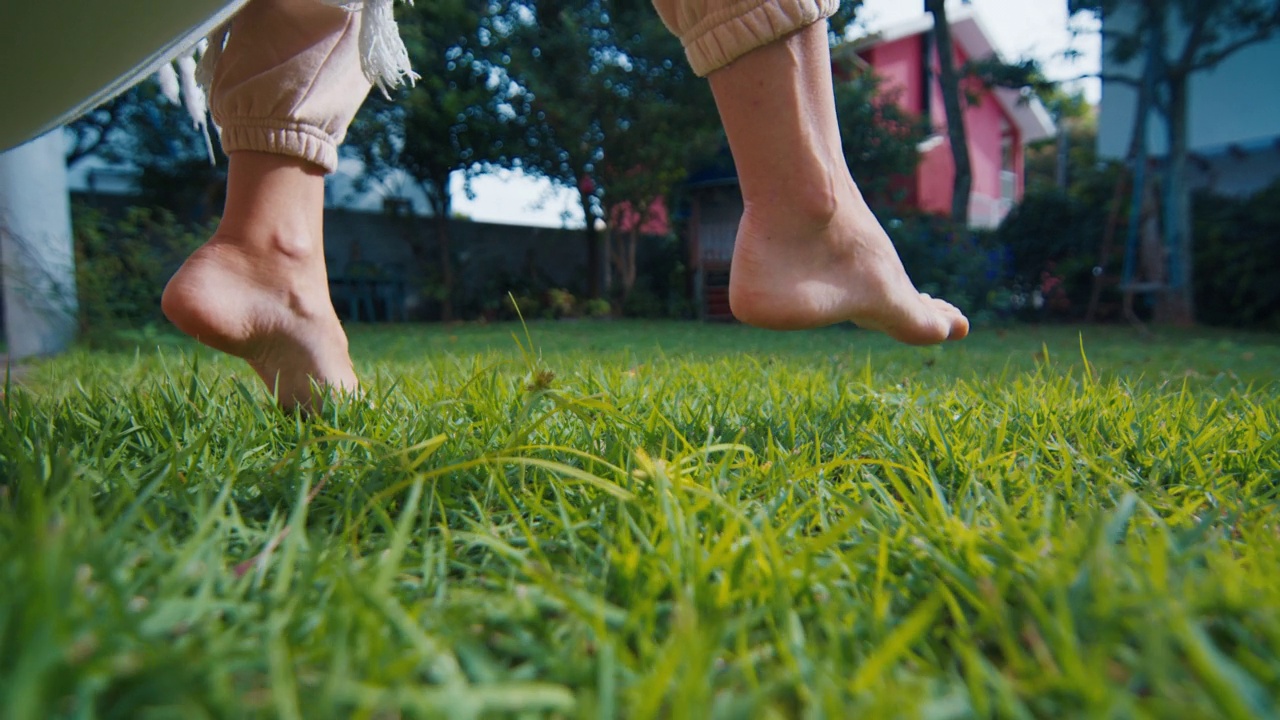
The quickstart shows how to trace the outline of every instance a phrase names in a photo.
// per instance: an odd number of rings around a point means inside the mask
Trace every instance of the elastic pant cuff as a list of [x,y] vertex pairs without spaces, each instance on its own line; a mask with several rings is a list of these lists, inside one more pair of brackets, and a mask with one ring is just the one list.
[[691,67],[697,75],[704,76],[732,62],[743,55],[833,15],[839,7],[839,0],[741,0],[710,13],[681,36]]

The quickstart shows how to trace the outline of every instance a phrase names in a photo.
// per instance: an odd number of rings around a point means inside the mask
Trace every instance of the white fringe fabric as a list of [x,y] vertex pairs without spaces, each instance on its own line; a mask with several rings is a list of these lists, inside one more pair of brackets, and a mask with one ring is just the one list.
[[207,151],[211,162],[216,162],[209,130],[207,96],[197,80],[198,63],[195,56],[204,46],[202,42],[194,51],[185,52],[173,61],[165,64],[155,74],[163,97],[173,104],[183,106],[189,115],[196,129],[202,132],[205,138]]
[[[395,0],[319,0],[325,4],[360,14],[359,46],[363,73],[388,99],[390,90],[404,84],[412,85],[421,77],[412,70],[407,50],[400,36],[393,12]],[[207,92],[212,83],[214,71],[231,30],[231,19],[210,33],[207,49],[201,56],[196,78],[200,86]],[[414,0],[402,0],[411,6]]]
[[[412,69],[407,50],[400,36],[393,12],[395,0],[321,0],[326,4],[342,8],[348,12],[361,13],[361,23],[359,41],[362,69],[367,79],[377,87],[390,100],[389,91],[403,84],[413,85],[420,77]],[[414,0],[404,0],[407,4],[412,5]]]

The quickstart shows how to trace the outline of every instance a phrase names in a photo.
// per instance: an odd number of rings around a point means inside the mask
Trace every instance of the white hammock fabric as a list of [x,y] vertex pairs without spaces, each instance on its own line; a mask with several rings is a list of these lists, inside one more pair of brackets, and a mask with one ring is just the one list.
[[[67,28],[57,20],[58,4],[34,3],[16,4],[0,11],[0,70],[0,91],[0,97],[6,98],[6,113],[0,113],[0,152],[70,122],[101,104],[108,102],[149,76],[155,75],[165,99],[185,107],[196,127],[208,133],[206,92],[230,31],[231,19],[248,0],[84,0],[81,15],[94,17],[72,28],[97,26],[98,33],[68,38]],[[385,94],[403,84],[412,84],[420,77],[413,72],[393,14],[395,0],[315,0],[361,15],[360,42],[362,69],[367,78]],[[37,72],[15,72],[13,68],[30,67],[30,58],[53,50],[68,57],[69,62],[37,68]],[[150,22],[120,25],[120,17],[132,18],[145,14]],[[74,74],[63,75],[65,68],[74,68]]]

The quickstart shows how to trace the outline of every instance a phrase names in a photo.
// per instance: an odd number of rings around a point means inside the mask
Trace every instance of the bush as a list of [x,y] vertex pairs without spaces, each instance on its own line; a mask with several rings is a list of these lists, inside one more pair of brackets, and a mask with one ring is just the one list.
[[610,317],[612,314],[612,307],[609,301],[599,298],[587,300],[584,304],[583,311],[587,317],[597,319]]
[[1216,325],[1280,330],[1280,254],[1275,251],[1280,233],[1280,181],[1248,199],[1226,198],[1203,193],[1196,196],[1194,206],[1194,286],[1198,318],[1203,322]]
[[1005,253],[994,241],[990,233],[957,228],[946,218],[930,215],[912,215],[883,221],[910,277],[921,291],[946,299],[965,311],[976,324],[987,324],[1007,318],[1012,313]]
[[163,321],[160,300],[165,285],[187,256],[212,234],[213,227],[188,227],[181,224],[165,209],[130,207],[118,218],[89,207],[77,206],[73,214],[77,280],[82,335],[91,343],[106,339],[123,330],[136,328]]
[[555,318],[570,318],[578,316],[578,302],[572,293],[562,288],[553,288],[546,293],[546,304],[549,316]]
[[1106,222],[1108,208],[1101,204],[1084,202],[1053,188],[1030,191],[1020,204],[1012,210],[995,234],[995,241],[1007,250],[1012,284],[1018,294],[1039,294],[1044,303],[1041,309],[1027,303],[1027,312],[1043,312],[1058,319],[1073,320],[1082,318],[1086,312],[1093,284],[1093,270],[1099,260],[1098,253]]
[[641,241],[636,284],[625,300],[619,303],[622,315],[633,318],[660,319],[687,319],[693,316],[693,308],[688,296],[688,272],[685,264],[686,250],[678,236],[672,234],[665,236],[646,236]]

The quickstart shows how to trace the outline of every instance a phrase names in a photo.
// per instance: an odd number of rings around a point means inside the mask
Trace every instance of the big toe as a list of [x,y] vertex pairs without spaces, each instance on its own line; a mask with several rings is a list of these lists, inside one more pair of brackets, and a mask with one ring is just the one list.
[[964,313],[955,306],[944,300],[925,296],[927,300],[933,307],[934,313],[940,318],[940,322],[946,325],[947,329],[945,340],[961,340],[969,335],[970,323]]
[[933,298],[927,294],[920,293],[919,302],[910,314],[911,320],[896,333],[891,333],[897,340],[914,345],[932,345],[951,340],[959,340],[966,336],[969,330],[968,320],[959,309],[943,300]]

